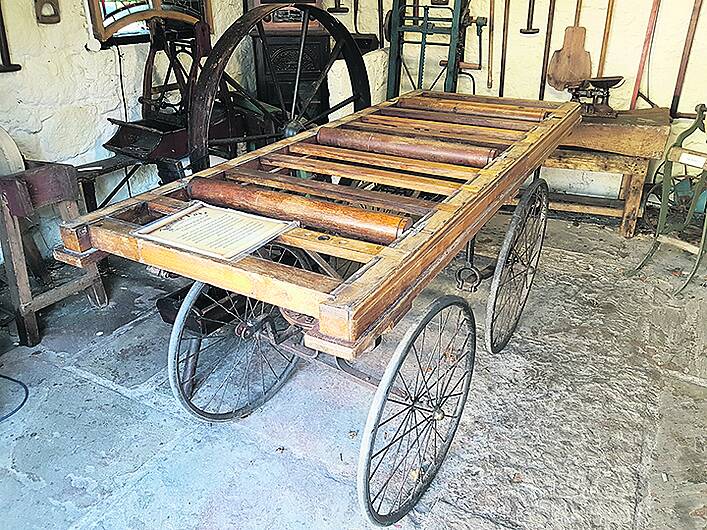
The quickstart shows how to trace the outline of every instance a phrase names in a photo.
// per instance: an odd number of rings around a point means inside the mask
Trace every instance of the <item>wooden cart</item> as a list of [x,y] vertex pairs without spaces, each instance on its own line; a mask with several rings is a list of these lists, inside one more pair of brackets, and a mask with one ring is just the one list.
[[[378,388],[363,434],[359,470],[359,497],[364,513],[374,524],[389,525],[408,513],[432,481],[452,441],[468,393],[476,346],[474,315],[464,298],[450,295],[437,299],[404,335],[381,378],[368,374],[350,363],[369,349],[406,314],[417,294],[467,245],[468,264],[457,274],[461,285],[482,276],[472,263],[470,240],[501,207],[516,197],[522,185],[580,120],[579,105],[415,91],[295,136],[64,224],[61,229],[64,247],[54,253],[59,260],[81,267],[112,254],[189,277],[196,282],[159,309],[173,325],[169,351],[169,376],[175,396],[188,411],[206,421],[222,421],[245,416],[268,400],[288,380],[300,358],[320,360]],[[158,219],[183,210],[194,200],[302,223],[250,255],[233,263],[137,237],[134,231]],[[536,269],[544,236],[548,201],[547,185],[537,177],[525,190],[514,213],[496,265],[487,307],[486,338],[488,349],[497,353],[507,344],[519,320]]]

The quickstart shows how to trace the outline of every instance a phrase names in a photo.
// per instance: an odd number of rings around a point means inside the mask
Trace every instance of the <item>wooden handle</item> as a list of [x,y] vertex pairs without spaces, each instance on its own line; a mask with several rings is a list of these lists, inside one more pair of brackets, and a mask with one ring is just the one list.
[[582,0],[577,0],[576,7],[574,22],[574,26],[579,26],[580,24],[580,18],[582,6]]
[[607,8],[604,31],[601,48],[597,73],[597,77],[602,77],[604,73],[608,43],[612,25],[615,0],[609,0]]
[[314,228],[330,230],[340,235],[387,245],[396,240],[412,223],[411,218],[339,204],[332,202],[283,193],[258,189],[254,187],[212,178],[195,177],[190,180],[188,188],[191,198],[220,206],[228,207],[285,220],[298,220],[304,225]]

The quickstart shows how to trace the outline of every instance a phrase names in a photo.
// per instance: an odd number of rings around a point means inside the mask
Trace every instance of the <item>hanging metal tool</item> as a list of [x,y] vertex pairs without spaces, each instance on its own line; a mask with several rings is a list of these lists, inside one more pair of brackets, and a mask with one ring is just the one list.
[[[431,5],[420,5],[417,0],[394,0],[389,21],[390,53],[388,69],[387,99],[399,96],[403,70],[412,88],[417,89],[426,88],[432,91],[444,76],[443,90],[449,92],[456,90],[460,67],[463,58],[466,29],[472,20],[468,12],[468,0],[455,0],[450,8],[449,0],[433,0]],[[424,87],[428,46],[447,48],[447,57],[441,69],[432,82]],[[406,43],[419,49],[416,76],[404,61],[403,50]]]
[[493,85],[493,75],[494,53],[494,34],[495,12],[495,0],[491,0],[490,2],[488,22],[489,30],[489,35],[488,39],[489,45],[487,68],[488,73],[487,76],[487,88],[491,89]]
[[552,38],[554,22],[554,17],[556,5],[556,0],[550,0],[546,30],[546,36],[544,46],[544,52],[541,73],[539,96],[540,101],[544,99],[547,82],[547,75],[549,63],[551,42]]
[[607,8],[607,12],[605,21],[604,30],[599,61],[597,72],[597,77],[602,77],[604,73],[608,45],[612,24],[615,0],[609,0]]
[[499,97],[503,97],[504,93],[505,85],[506,65],[507,57],[509,22],[510,0],[505,0],[504,10],[502,43],[501,67],[499,83]]
[[538,34],[540,30],[537,28],[533,28],[533,23],[535,7],[535,0],[529,0],[526,26],[525,28],[521,28],[520,33],[526,35]]
[[21,69],[20,64],[13,64],[11,60],[9,50],[2,12],[2,6],[0,2],[0,73],[17,71]]
[[343,5],[341,0],[335,0],[335,4],[333,7],[327,8],[327,12],[334,14],[345,14],[349,12],[349,8]]
[[630,109],[633,110],[636,108],[638,98],[640,94],[640,87],[643,75],[654,37],[661,0],[654,0],[650,14],[642,51],[635,83],[630,105]]
[[688,65],[699,19],[702,6],[704,0],[695,0],[686,38],[673,97],[670,110],[670,114],[672,118],[689,117],[694,117],[694,114],[680,114],[678,111],[679,104],[683,89]]

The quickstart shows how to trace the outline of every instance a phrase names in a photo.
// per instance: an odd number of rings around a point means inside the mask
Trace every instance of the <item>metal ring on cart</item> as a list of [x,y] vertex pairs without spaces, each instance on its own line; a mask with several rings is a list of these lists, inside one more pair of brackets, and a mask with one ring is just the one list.
[[[200,282],[195,282],[182,302],[173,326],[169,344],[168,367],[171,388],[178,402],[191,414],[204,421],[221,422],[245,417],[272,397],[292,375],[299,358],[281,346],[284,341],[299,343],[302,339],[302,330],[288,322],[277,307]],[[298,250],[272,244],[256,251],[262,257],[283,264],[305,269],[309,268],[306,258]]]
[[386,369],[374,397],[363,434],[358,467],[358,495],[362,510],[372,523],[381,526],[391,525],[406,515],[428,488],[442,464],[457,429],[468,394],[473,370],[476,347],[475,321],[472,310],[464,299],[451,295],[441,297],[434,301],[418,321],[411,326],[399,344]]
[[507,345],[517,326],[526,303],[536,273],[545,234],[549,201],[547,183],[541,179],[535,179],[523,194],[514,212],[508,229],[500,250],[487,304],[485,339],[488,350],[493,353],[498,353]]

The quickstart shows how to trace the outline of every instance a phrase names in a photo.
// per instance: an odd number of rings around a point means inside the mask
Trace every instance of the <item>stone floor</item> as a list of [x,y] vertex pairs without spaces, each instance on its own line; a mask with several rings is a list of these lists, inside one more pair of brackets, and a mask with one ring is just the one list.
[[[640,276],[624,276],[650,245],[646,237],[625,241],[612,228],[551,219],[540,271],[516,337],[502,354],[489,355],[480,342],[470,397],[452,449],[433,486],[398,528],[498,530],[534,529],[688,530],[707,529],[707,271],[678,299],[671,295],[692,257],[666,247]],[[0,508],[2,528],[115,528],[368,529],[356,506],[355,475],[360,435],[372,392],[320,366],[304,365],[274,399],[242,422],[223,425],[200,424],[185,416],[172,398],[166,374],[166,348],[169,330],[154,311],[154,299],[175,286],[173,282],[146,275],[141,267],[117,263],[110,279],[111,305],[94,312],[82,297],[75,297],[43,315],[44,341],[36,348],[15,348],[0,357],[0,372],[27,382],[31,395],[24,409],[0,425]],[[438,295],[455,291],[451,266],[421,295],[409,317],[413,317]],[[478,239],[482,252],[494,253],[507,220],[499,215]],[[407,317],[371,356],[380,363],[386,358],[409,321]],[[0,379],[0,416],[22,397],[15,387]],[[478,293],[468,296],[482,328],[487,284]]]

